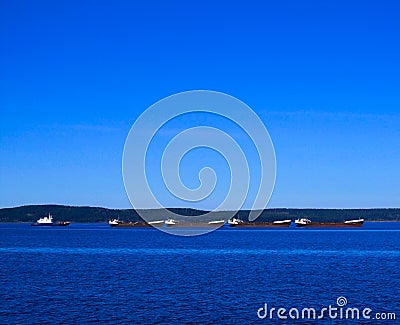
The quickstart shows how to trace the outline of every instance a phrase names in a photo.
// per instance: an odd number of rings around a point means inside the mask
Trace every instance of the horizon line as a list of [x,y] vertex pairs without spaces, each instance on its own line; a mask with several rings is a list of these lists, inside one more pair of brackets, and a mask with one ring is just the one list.
[[[0,210],[7,209],[12,209],[33,206],[56,206],[60,207],[83,208],[98,208],[112,210],[150,210],[173,209],[189,209],[197,211],[216,212],[230,212],[235,210],[215,210],[201,209],[189,207],[179,207],[147,208],[136,208],[132,207],[128,208],[113,208],[100,206],[80,205],[71,205],[48,203],[50,204],[29,204],[16,206],[6,207],[0,207]],[[367,207],[345,208],[319,207],[268,207],[261,209],[240,209],[236,211],[254,211],[280,209],[307,210],[367,210],[390,209],[400,209],[400,207]]]

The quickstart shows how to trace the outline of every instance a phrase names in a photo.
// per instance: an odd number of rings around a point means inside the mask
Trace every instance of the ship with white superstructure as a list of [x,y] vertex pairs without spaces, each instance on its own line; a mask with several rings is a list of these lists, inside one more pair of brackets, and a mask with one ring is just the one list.
[[39,219],[34,223],[33,222],[32,226],[69,226],[71,222],[67,221],[60,221],[54,222],[52,216],[49,212],[48,216],[43,217]]

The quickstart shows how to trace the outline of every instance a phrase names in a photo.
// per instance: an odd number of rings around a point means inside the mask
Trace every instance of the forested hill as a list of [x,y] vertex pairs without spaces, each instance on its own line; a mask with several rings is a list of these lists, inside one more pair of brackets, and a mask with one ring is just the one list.
[[[111,209],[96,207],[78,207],[58,205],[30,205],[26,206],[0,209],[0,222],[33,222],[40,218],[51,213],[55,220],[59,220],[75,222],[105,222],[110,219],[117,218],[126,221],[136,221],[140,220],[138,213],[132,209]],[[317,222],[325,221],[328,222],[338,222],[353,219],[363,218],[367,221],[400,221],[400,208],[392,209],[290,209],[281,208],[277,209],[265,209],[256,221],[270,221],[288,219],[295,219],[305,217]],[[183,216],[194,216],[203,214],[204,212],[199,210],[180,208],[173,208],[172,211]],[[243,220],[247,220],[249,212],[248,210],[242,210],[237,215]],[[162,216],[161,210],[146,210],[146,213]],[[216,218],[224,219],[228,212],[216,212]]]

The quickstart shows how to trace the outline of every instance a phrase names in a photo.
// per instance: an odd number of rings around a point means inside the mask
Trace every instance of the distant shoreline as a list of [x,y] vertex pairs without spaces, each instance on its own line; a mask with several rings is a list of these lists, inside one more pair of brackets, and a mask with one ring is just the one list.
[[[367,220],[369,221],[365,221],[365,223],[400,223],[400,220],[395,221],[381,220]],[[102,221],[96,222],[73,222],[70,224],[103,224],[108,225],[108,221],[106,220]],[[30,225],[33,223],[31,222],[24,222],[18,221],[20,222],[14,222],[0,221],[0,224],[4,225],[9,224],[13,224]],[[294,222],[294,220],[291,221]]]
[[[4,208],[0,209],[0,223],[30,223],[34,222],[38,219],[51,213],[55,220],[68,221],[75,223],[101,223],[111,219],[118,219],[126,221],[142,221],[140,215],[144,214],[157,217],[161,220],[166,218],[164,210],[152,209],[139,210],[131,209],[112,209],[97,207],[81,206],[49,205],[28,205],[11,208]],[[346,209],[321,209],[313,208],[309,209],[301,208],[297,209],[289,208],[269,208],[263,210],[257,220],[260,222],[269,222],[277,220],[285,220],[290,219],[293,221],[299,218],[308,218],[315,222],[342,222],[346,220],[363,219],[367,222],[400,222],[400,208]],[[194,217],[202,215],[210,211],[199,210],[187,208],[169,208],[167,209],[182,217]],[[217,211],[211,213],[216,220],[227,219],[227,215],[231,215],[233,211]],[[234,215],[247,222],[250,210],[240,210]]]

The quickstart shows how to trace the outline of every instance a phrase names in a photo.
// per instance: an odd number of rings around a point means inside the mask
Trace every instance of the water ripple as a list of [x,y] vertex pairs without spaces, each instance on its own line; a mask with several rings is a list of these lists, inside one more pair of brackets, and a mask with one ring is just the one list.
[[64,247],[0,247],[0,253],[13,253],[36,254],[76,254],[105,255],[109,254],[116,255],[134,255],[138,254],[153,255],[195,255],[199,254],[206,255],[280,255],[284,256],[291,255],[331,255],[350,256],[354,255],[361,256],[376,256],[374,255],[400,256],[400,250],[357,250],[353,249],[347,250],[328,250],[306,249],[245,249],[241,248],[223,249],[213,249],[173,248],[86,248]]

